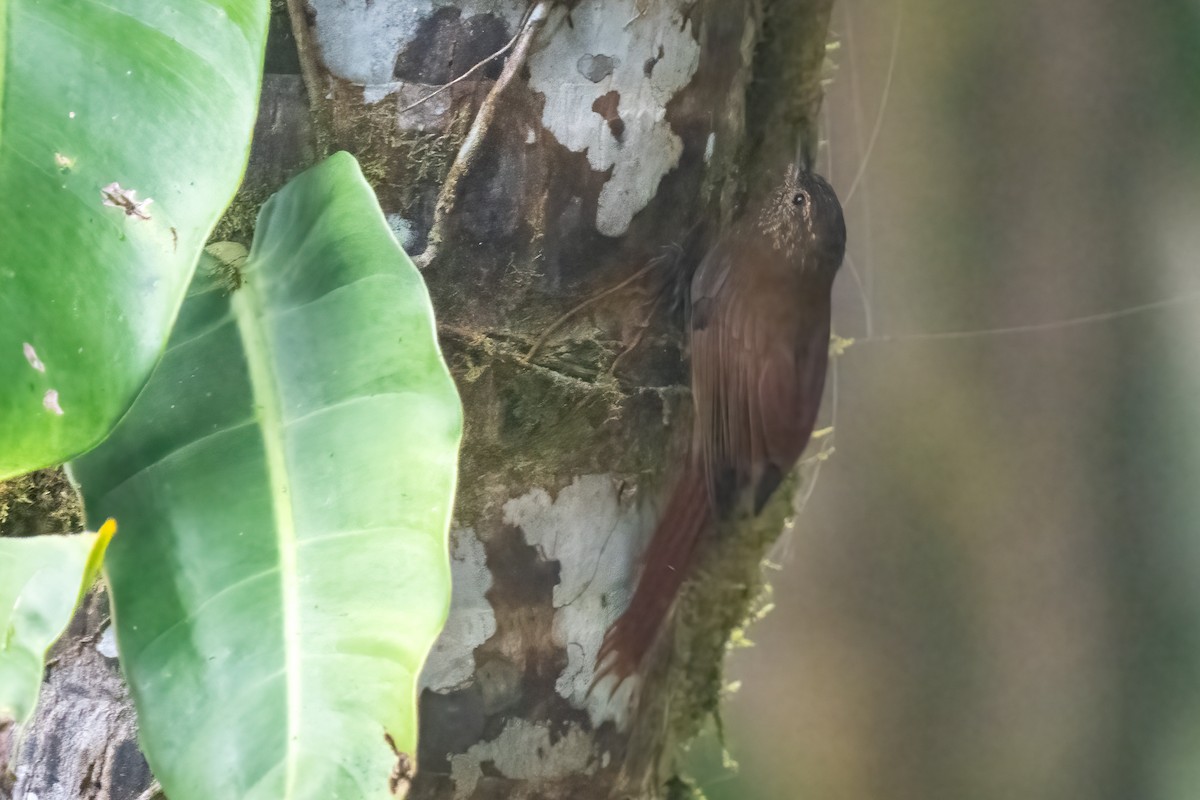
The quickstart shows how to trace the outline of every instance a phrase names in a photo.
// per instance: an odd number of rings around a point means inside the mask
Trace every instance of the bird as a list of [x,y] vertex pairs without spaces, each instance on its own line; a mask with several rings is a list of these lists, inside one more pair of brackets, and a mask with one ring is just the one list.
[[798,159],[775,171],[763,184],[767,186],[705,254],[691,279],[687,319],[693,425],[688,454],[643,557],[640,575],[628,607],[607,631],[598,652],[593,687],[612,674],[618,686],[639,669],[665,625],[680,590],[694,566],[699,543],[723,521],[745,513],[757,515],[802,454],[814,429],[825,383],[831,328],[832,284],[845,254],[846,230],[842,208],[832,185]]

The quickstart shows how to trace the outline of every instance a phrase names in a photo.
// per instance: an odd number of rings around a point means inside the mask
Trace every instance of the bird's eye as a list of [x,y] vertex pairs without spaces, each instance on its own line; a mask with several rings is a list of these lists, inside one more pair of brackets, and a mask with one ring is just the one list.
[[793,196],[792,201],[794,205],[799,207],[805,205],[807,198],[804,193],[797,193]]

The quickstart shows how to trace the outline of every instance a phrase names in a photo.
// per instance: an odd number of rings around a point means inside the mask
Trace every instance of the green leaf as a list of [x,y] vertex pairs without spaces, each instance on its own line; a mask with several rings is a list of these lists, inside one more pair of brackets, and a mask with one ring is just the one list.
[[294,179],[263,207],[241,287],[230,295],[199,274],[162,362],[113,436],[74,465],[90,516],[117,515],[123,528],[107,559],[121,659],[138,708],[143,747],[171,800],[390,798],[389,777],[398,760],[386,736],[411,760],[416,744],[416,679],[448,609],[449,571],[446,537],[455,479],[462,409],[437,345],[432,310],[421,276],[395,241],[354,159],[343,152]]
[[238,185],[245,163],[256,111],[268,12],[268,0],[0,0],[0,479],[65,460],[98,442],[129,406],[160,355],[207,236]]
[[95,580],[107,546],[116,527],[110,519],[97,534],[19,538],[0,538],[0,721],[10,718],[20,724],[26,721],[34,708],[43,676],[43,664],[47,651],[69,622],[75,609]]

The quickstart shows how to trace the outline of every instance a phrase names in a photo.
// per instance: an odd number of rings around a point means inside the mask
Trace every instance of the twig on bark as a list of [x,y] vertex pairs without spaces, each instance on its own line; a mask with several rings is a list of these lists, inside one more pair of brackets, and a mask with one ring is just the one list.
[[527,61],[532,44],[547,20],[553,0],[538,0],[527,16],[515,40],[512,52],[501,74],[483,102],[465,138],[440,190],[426,249],[413,259],[418,268],[425,269],[435,260],[439,248],[443,223],[453,209],[457,195],[458,184],[477,158],[483,140],[494,118],[499,98]]
[[324,94],[321,87],[324,82],[322,76],[324,72],[314,43],[311,38],[308,21],[309,10],[307,0],[287,0],[287,7],[301,68],[301,75],[309,97],[310,109],[315,112],[322,107],[325,101]]
[[638,327],[638,331],[634,338],[614,359],[608,368],[607,373],[611,378],[616,379],[616,372],[620,362],[639,346],[643,339],[648,329],[651,322],[658,311],[657,304],[653,304],[648,314],[643,318]]
[[585,308],[614,293],[626,287],[661,263],[660,258],[655,258],[632,275],[615,285],[585,299],[551,323],[534,343],[521,360],[527,363],[532,359],[544,344],[552,333]]

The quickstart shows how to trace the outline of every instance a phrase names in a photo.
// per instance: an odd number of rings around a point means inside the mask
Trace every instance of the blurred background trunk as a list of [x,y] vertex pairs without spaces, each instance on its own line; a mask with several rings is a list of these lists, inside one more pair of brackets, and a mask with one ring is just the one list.
[[[674,756],[718,704],[725,639],[753,609],[759,593],[761,547],[711,555],[704,584],[683,599],[679,624],[640,686],[641,701],[588,690],[601,637],[626,601],[681,437],[689,411],[679,318],[671,309],[675,288],[690,265],[686,245],[712,236],[738,204],[745,174],[769,151],[793,152],[798,136],[814,140],[831,0],[365,0],[277,0],[258,124],[246,183],[213,237],[249,242],[258,206],[289,177],[329,152],[346,149],[358,158],[398,238],[422,268],[434,298],[442,343],[464,399],[466,426],[458,501],[451,536],[455,594],[449,623],[424,673],[416,798],[651,798],[687,795]],[[132,743],[133,721],[110,647],[104,651],[105,605],[94,601],[56,653],[38,714],[20,758],[16,798],[138,798],[151,780]],[[770,517],[777,534],[789,503],[786,496]],[[599,300],[560,320],[588,297]],[[659,266],[626,283],[656,258]]]

